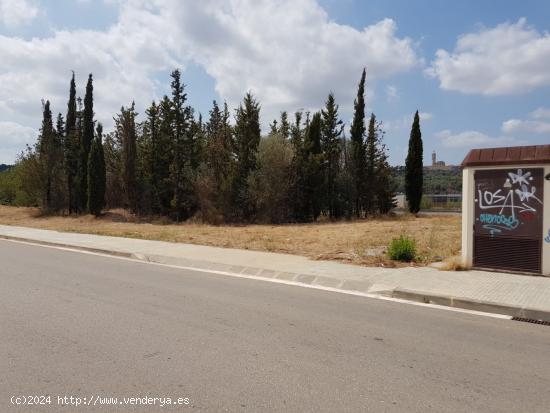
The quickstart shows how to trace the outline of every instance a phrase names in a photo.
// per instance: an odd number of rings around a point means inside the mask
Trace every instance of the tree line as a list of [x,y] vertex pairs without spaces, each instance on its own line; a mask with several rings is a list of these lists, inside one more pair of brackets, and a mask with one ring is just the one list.
[[[269,132],[262,137],[260,123],[260,102],[249,92],[232,114],[226,103],[219,105],[215,100],[206,120],[189,105],[180,71],[176,69],[171,74],[171,94],[151,103],[145,111],[145,119],[140,122],[133,102],[114,115],[114,130],[104,135],[102,125],[94,120],[93,77],[89,75],[83,100],[76,96],[75,74],[71,77],[66,115],[58,114],[54,124],[50,101],[43,102],[43,118],[38,141],[20,156],[16,166],[21,186],[27,197],[49,213],[91,214],[100,215],[105,208],[124,208],[142,216],[166,216],[179,222],[195,216],[208,223],[288,222],[312,222],[323,216],[330,219],[359,218],[388,213],[393,208],[396,184],[389,165],[382,124],[372,112],[367,119],[365,104],[366,70],[362,72],[356,95],[349,139],[345,136],[344,125],[333,93],[329,93],[322,109],[313,113],[298,110],[291,118],[286,111],[269,125]],[[420,204],[422,181],[422,142],[417,111],[412,127],[406,164],[406,192],[411,212],[417,212]]]

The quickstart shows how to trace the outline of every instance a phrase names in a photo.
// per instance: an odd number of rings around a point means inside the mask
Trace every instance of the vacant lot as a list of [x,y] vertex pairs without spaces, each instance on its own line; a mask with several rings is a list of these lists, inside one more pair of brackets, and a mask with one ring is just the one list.
[[460,254],[460,216],[400,216],[348,222],[282,225],[214,226],[197,223],[188,223],[178,224],[159,222],[141,222],[124,211],[116,210],[110,211],[99,219],[89,215],[77,217],[40,216],[38,209],[0,206],[0,224],[31,227],[64,231],[168,241],[263,251],[280,252],[306,256],[315,259],[329,259],[363,265],[375,265],[392,266],[397,265],[387,258],[385,250],[391,239],[402,234],[409,235],[417,241],[419,257],[418,264],[422,265],[441,258],[448,258]]

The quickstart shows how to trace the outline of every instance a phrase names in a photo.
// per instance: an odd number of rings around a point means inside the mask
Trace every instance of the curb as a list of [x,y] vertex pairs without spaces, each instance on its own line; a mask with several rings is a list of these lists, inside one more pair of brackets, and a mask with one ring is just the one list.
[[4,239],[54,247],[58,247],[131,259],[138,261],[175,266],[198,270],[232,274],[238,276],[251,276],[259,279],[280,281],[339,291],[365,294],[370,296],[387,297],[408,301],[487,313],[503,315],[537,321],[550,322],[550,311],[532,308],[514,306],[464,297],[457,297],[410,290],[399,288],[372,291],[374,286],[371,282],[358,280],[343,280],[319,275],[278,271],[267,269],[234,265],[151,254],[134,253],[68,244],[59,242],[45,241],[9,235],[0,234],[0,239]]
[[391,297],[398,298],[406,300],[457,308],[488,313],[502,314],[514,317],[531,320],[550,322],[550,312],[534,308],[522,307],[508,305],[462,297],[458,297],[439,295],[434,294],[397,288],[391,292]]
[[56,242],[45,241],[27,238],[8,235],[0,234],[0,239],[3,239],[30,243],[47,246],[67,248],[70,249],[102,254],[115,256],[119,257],[140,259],[134,254],[118,251],[108,250],[97,248],[80,246],[76,246],[71,244],[67,244]]

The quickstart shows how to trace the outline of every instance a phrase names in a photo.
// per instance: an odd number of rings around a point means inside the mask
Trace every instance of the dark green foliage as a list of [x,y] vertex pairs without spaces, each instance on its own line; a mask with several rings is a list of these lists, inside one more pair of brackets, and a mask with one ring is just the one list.
[[335,102],[333,93],[330,93],[325,104],[325,109],[321,111],[322,117],[322,131],[321,135],[322,149],[324,156],[324,189],[323,187],[325,209],[327,210],[329,217],[333,219],[339,217],[338,198],[336,183],[337,178],[341,171],[340,165],[341,153],[341,136],[343,132],[343,123],[338,116],[338,106]]
[[80,149],[79,151],[80,144],[76,127],[77,112],[75,74],[73,73],[70,84],[69,100],[67,106],[67,111],[65,129],[64,149],[65,155],[65,169],[67,184],[67,201],[69,213],[73,213],[78,211],[78,195],[77,181],[79,157]]
[[247,93],[244,98],[243,102],[236,111],[235,138],[235,155],[236,159],[235,172],[232,187],[233,196],[232,209],[232,219],[238,221],[244,221],[249,220],[254,214],[254,206],[250,194],[248,186],[248,180],[250,173],[256,169],[256,158],[258,146],[260,142],[260,125],[259,120],[260,106],[251,93]]
[[414,260],[416,256],[416,242],[412,239],[406,236],[402,235],[398,238],[393,238],[388,248],[388,255],[390,259],[400,261],[409,262]]
[[136,172],[137,172],[137,133],[135,119],[137,115],[134,103],[128,108],[121,107],[120,113],[115,118],[115,132],[116,140],[120,149],[120,165],[122,174],[123,198],[123,206],[134,212],[138,211],[138,184]]
[[233,132],[229,122],[230,114],[226,103],[222,113],[216,101],[214,101],[210,116],[204,131],[203,163],[200,168],[196,186],[200,209],[203,220],[215,224],[219,224],[231,218],[231,197],[232,181],[235,169],[234,143]]
[[49,102],[45,103],[41,133],[37,144],[22,154],[11,174],[0,178],[0,202],[40,206],[47,211],[67,210],[71,213],[90,212],[98,216],[104,208],[126,208],[135,214],[169,216],[178,222],[197,216],[210,223],[239,222],[267,222],[274,223],[314,221],[324,216],[330,219],[359,217],[388,212],[393,208],[394,187],[380,124],[372,114],[366,138],[365,111],[365,70],[363,70],[355,101],[350,141],[345,139],[344,129],[333,94],[329,94],[321,112],[297,112],[290,123],[287,112],[281,112],[280,118],[272,122],[270,135],[262,138],[260,127],[260,103],[248,92],[236,111],[233,127],[227,105],[221,109],[215,101],[206,122],[188,105],[179,69],[171,73],[171,94],[147,107],[143,123],[138,121],[134,105],[123,107],[115,117],[114,131],[104,136],[99,124],[94,138],[93,77],[89,76],[84,101],[77,97],[74,73],[71,79],[66,121],[59,115],[54,129]]
[[417,213],[420,209],[420,205],[422,197],[423,179],[423,146],[420,127],[418,111],[416,111],[410,135],[408,153],[405,166],[405,192],[409,207],[409,211],[412,213]]
[[159,115],[158,136],[158,140],[154,143],[155,175],[153,212],[164,215],[169,215],[174,186],[172,183],[170,175],[170,168],[172,164],[174,156],[173,146],[174,146],[172,125],[173,121],[172,101],[165,95],[158,108]]
[[353,194],[354,212],[357,217],[361,216],[363,205],[363,199],[365,178],[366,160],[364,135],[366,131],[365,124],[365,102],[364,98],[365,88],[366,70],[363,69],[357,92],[357,96],[354,102],[354,113],[350,131],[350,173],[353,184]]
[[321,213],[324,196],[322,189],[323,179],[323,157],[321,145],[321,134],[322,122],[320,113],[316,112],[312,117],[306,132],[303,146],[304,176],[304,209],[301,215],[308,221],[317,219]]
[[[39,166],[41,171],[42,203],[42,207],[47,211],[57,211],[63,208],[64,201],[63,198],[63,148],[60,134],[54,129],[53,124],[52,113],[50,107],[50,102],[46,101],[44,105],[42,125],[37,145],[38,158]],[[62,129],[63,125],[62,118],[58,117],[58,124]]]
[[294,124],[290,127],[290,139],[293,152],[293,157],[290,170],[290,196],[291,208],[293,212],[293,220],[301,222],[308,220],[304,213],[305,209],[305,173],[304,169],[306,164],[304,157],[304,130],[302,126],[302,112],[296,112]]
[[279,132],[270,134],[267,138],[262,138],[260,142],[257,159],[258,167],[250,174],[249,181],[250,190],[254,204],[256,213],[255,217],[257,221],[277,224],[287,222],[292,219],[292,213],[291,204],[289,198],[290,193],[289,188],[290,184],[289,177],[293,156],[293,151],[290,142]]
[[84,109],[82,113],[81,135],[79,164],[78,169],[79,195],[79,209],[85,211],[87,207],[87,197],[88,191],[87,187],[88,161],[91,145],[94,135],[94,127],[93,96],[93,83],[92,74],[90,74],[88,79],[84,101]]
[[378,125],[374,113],[372,113],[369,122],[368,131],[365,146],[365,166],[363,192],[363,202],[366,214],[373,214],[376,210],[376,191],[378,186],[377,177],[377,163],[379,155],[379,134]]
[[172,135],[173,161],[170,168],[170,174],[173,190],[173,197],[171,201],[171,208],[173,217],[177,221],[184,220],[190,217],[195,212],[197,203],[193,188],[196,169],[198,163],[194,157],[196,153],[195,142],[196,135],[193,129],[193,111],[191,107],[185,105],[188,96],[184,92],[185,85],[181,81],[181,75],[180,71],[176,69],[171,74],[172,80],[171,84],[172,92]]
[[90,213],[99,216],[105,204],[106,178],[105,162],[102,138],[102,124],[98,122],[96,136],[93,140],[90,150],[88,162],[87,186],[88,192],[87,196],[88,204],[88,209]]

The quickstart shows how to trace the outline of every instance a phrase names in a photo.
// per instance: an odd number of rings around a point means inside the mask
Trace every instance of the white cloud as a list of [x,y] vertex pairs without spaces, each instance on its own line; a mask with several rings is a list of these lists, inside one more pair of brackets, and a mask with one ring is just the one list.
[[14,122],[4,121],[0,121],[0,163],[10,164],[14,161],[19,153],[24,149],[26,144],[34,142],[38,135],[38,131],[32,128],[24,126]]
[[392,85],[388,85],[386,88],[386,98],[389,103],[394,102],[400,99],[399,98],[398,92],[396,87]]
[[193,59],[204,66],[206,70],[216,81],[216,90],[232,104],[237,103],[246,90],[252,90],[262,102],[262,108],[268,119],[282,109],[293,110],[300,108],[315,109],[322,105],[329,91],[333,90],[341,106],[351,106],[362,68],[366,65],[368,90],[372,89],[374,81],[409,69],[419,63],[410,39],[396,37],[397,26],[393,20],[387,19],[359,30],[332,21],[315,0],[301,0],[261,1],[245,0],[220,3],[216,1],[194,2],[172,2],[166,7],[173,11],[171,15],[174,23],[181,31],[180,37]]
[[26,24],[27,24],[31,21],[38,15],[39,11],[38,7],[33,3],[26,0],[0,0],[0,22],[6,26],[11,28]]
[[550,134],[550,109],[540,107],[528,114],[531,119],[510,119],[503,122],[501,128],[502,132],[509,134],[517,133],[530,134]]
[[441,89],[458,91],[464,93],[490,95],[521,94],[542,87],[550,85],[550,34],[542,33],[527,25],[526,19],[522,18],[516,24],[505,23],[489,29],[485,29],[460,36],[452,54],[445,50],[437,50],[435,59],[427,70],[427,74],[439,78]]
[[535,119],[550,119],[550,108],[546,108],[540,107],[530,113],[530,116]]
[[157,96],[160,88],[155,79],[158,73],[193,62],[200,64],[214,78],[216,92],[233,106],[239,103],[246,91],[252,91],[260,100],[262,107],[262,121],[265,125],[282,110],[316,109],[322,106],[329,91],[334,91],[343,113],[351,108],[362,68],[367,67],[367,97],[371,97],[375,81],[410,69],[419,63],[411,39],[398,37],[396,23],[388,18],[360,30],[333,22],[315,0],[284,0],[268,2],[249,0],[207,0],[199,2],[191,0],[119,0],[119,20],[105,31],[88,30],[56,31],[49,37],[29,39],[0,36],[0,121],[11,120],[37,128],[40,121],[40,98],[50,99],[54,113],[65,112],[71,70],[77,72],[78,93],[82,95],[88,73],[94,73],[94,109],[98,120],[111,126],[113,114],[123,105],[128,105],[134,98],[139,112]]
[[503,122],[501,130],[506,134],[517,133],[550,134],[550,122],[530,120],[511,119]]
[[442,142],[443,146],[451,148],[476,147],[491,147],[506,146],[514,144],[518,144],[521,143],[512,137],[491,137],[478,131],[466,131],[458,133],[453,133],[449,130],[443,130],[436,133],[434,136]]

